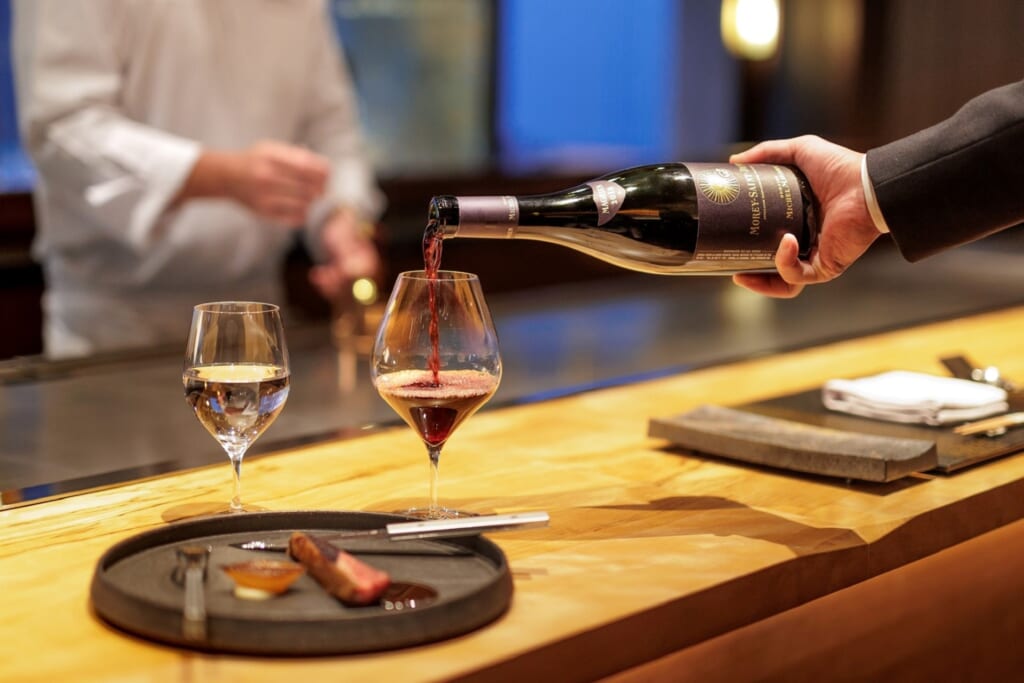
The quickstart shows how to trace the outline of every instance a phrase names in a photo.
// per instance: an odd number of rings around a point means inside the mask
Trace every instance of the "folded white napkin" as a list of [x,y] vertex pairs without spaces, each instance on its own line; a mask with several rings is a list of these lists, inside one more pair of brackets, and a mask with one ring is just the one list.
[[828,409],[876,419],[898,422],[940,425],[977,419],[1008,410],[1006,391],[998,387],[972,381],[905,371],[892,371],[859,379],[833,379],[824,384],[822,392],[823,403]]

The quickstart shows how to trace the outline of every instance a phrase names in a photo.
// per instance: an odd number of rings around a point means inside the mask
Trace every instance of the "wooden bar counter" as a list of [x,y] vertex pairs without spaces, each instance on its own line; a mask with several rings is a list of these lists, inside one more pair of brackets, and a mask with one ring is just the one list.
[[[425,681],[730,680],[800,680],[801,663],[847,651],[847,668],[815,680],[855,680],[871,670],[853,666],[887,653],[890,674],[912,649],[892,614],[920,614],[918,646],[928,649],[929,635],[963,630],[943,617],[943,604],[971,607],[954,596],[1004,590],[1017,602],[990,602],[1021,612],[1021,586],[1000,586],[1001,577],[956,576],[956,562],[971,557],[977,566],[1021,565],[1024,510],[1024,456],[1012,455],[950,475],[919,475],[889,484],[852,483],[746,466],[673,450],[646,436],[648,418],[682,412],[703,403],[733,405],[817,386],[829,378],[862,375],[897,368],[945,375],[938,358],[958,352],[997,366],[1009,377],[1024,378],[1024,307],[709,368],[560,399],[486,410],[468,421],[448,444],[441,465],[441,496],[447,504],[482,512],[549,511],[551,527],[491,536],[509,557],[515,585],[512,607],[500,620],[471,634],[427,646],[356,656],[308,658],[262,658],[204,654],[155,644],[118,632],[97,618],[89,603],[89,584],[97,559],[113,542],[220,507],[230,494],[229,464],[192,470],[0,511],[0,681]],[[426,455],[412,431],[404,426],[270,454],[246,463],[243,481],[246,500],[270,510],[325,509],[386,511],[422,501],[427,483]],[[971,551],[972,544],[990,554],[987,561]],[[971,648],[971,630],[959,647]]]

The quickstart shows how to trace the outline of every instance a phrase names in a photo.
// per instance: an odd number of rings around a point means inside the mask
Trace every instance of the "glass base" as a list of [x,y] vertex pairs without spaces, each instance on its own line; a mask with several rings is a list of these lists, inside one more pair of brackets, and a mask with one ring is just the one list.
[[239,507],[235,507],[230,503],[226,503],[214,512],[213,514],[222,515],[242,514],[256,512],[265,512],[270,510],[264,507],[248,503],[244,503]]
[[232,511],[229,503],[221,502],[200,501],[171,506],[163,511],[161,516],[164,521],[169,523],[189,519],[236,514],[244,514],[248,512],[265,512],[271,509],[244,503],[242,513],[237,513]]
[[430,519],[453,519],[479,516],[479,513],[469,511],[453,509],[442,506],[434,510],[427,507],[417,507],[394,511],[394,514],[404,515],[412,518],[425,520]]

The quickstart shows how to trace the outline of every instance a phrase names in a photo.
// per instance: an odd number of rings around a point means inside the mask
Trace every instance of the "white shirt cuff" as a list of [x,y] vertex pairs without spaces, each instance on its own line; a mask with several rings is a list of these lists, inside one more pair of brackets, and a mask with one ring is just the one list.
[[878,204],[873,185],[869,176],[867,168],[866,154],[862,157],[861,172],[861,178],[862,186],[868,211],[877,230],[881,233],[890,233],[889,228]]

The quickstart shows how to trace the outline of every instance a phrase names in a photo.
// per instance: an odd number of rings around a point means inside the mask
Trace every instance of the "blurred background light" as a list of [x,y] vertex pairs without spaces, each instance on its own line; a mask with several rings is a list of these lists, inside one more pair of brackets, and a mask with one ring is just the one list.
[[723,0],[721,10],[721,31],[724,44],[731,53],[744,59],[761,60],[773,57],[778,49],[781,9],[778,0]]

